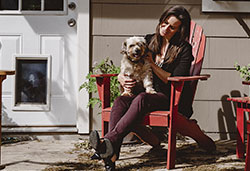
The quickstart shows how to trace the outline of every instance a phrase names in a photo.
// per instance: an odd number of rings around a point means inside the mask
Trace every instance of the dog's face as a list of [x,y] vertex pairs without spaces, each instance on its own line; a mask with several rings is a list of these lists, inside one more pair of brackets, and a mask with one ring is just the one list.
[[122,50],[121,52],[122,54],[126,54],[128,58],[130,58],[131,61],[136,62],[140,60],[147,52],[147,48],[145,39],[142,37],[130,37],[124,42],[122,46]]

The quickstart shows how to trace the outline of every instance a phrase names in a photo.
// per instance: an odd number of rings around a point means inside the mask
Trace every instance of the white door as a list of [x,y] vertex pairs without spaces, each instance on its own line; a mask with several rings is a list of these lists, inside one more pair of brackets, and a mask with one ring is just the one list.
[[[74,21],[76,21],[78,0],[0,0],[0,69],[15,69],[15,60],[13,56],[15,54],[26,56],[34,56],[36,59],[40,55],[49,55],[51,58],[51,66],[50,70],[51,74],[49,91],[49,109],[43,110],[33,110],[30,107],[13,110],[15,105],[14,101],[15,93],[15,80],[14,76],[9,76],[3,83],[3,103],[2,112],[3,124],[5,127],[5,131],[30,131],[50,131],[55,132],[59,131],[66,132],[73,132],[77,131],[76,127],[77,109],[77,95],[78,91],[77,78],[77,28]],[[36,106],[36,103],[30,104]]]

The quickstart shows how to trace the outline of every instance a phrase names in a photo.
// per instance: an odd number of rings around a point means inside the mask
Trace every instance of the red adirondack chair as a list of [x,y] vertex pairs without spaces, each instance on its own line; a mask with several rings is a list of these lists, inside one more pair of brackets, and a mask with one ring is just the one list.
[[[169,77],[168,80],[171,81],[171,92],[170,111],[155,111],[150,113],[145,116],[144,124],[154,126],[168,127],[168,144],[167,165],[167,169],[171,169],[175,167],[176,147],[176,130],[175,125],[176,119],[176,115],[178,115],[178,104],[182,89],[185,81],[191,81],[191,86],[193,93],[193,98],[195,93],[197,85],[198,80],[207,80],[211,75],[200,75],[200,73],[202,66],[205,48],[205,43],[206,39],[201,26],[197,25],[195,22],[191,21],[191,26],[190,39],[189,41],[193,48],[192,51],[194,58],[195,58],[192,64],[190,71],[190,76],[184,77]],[[98,75],[92,75],[92,77],[96,77],[96,82],[97,84],[99,97],[102,103],[102,135],[103,137],[108,130],[108,124],[110,116],[111,107],[110,106],[110,77],[119,75],[117,74],[100,74]]]

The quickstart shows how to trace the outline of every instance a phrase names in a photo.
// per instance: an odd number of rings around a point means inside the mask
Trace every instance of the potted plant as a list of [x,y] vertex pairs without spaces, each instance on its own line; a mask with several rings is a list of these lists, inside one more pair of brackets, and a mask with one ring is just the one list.
[[240,72],[240,77],[244,79],[242,82],[242,84],[247,85],[249,86],[249,95],[250,97],[250,64],[249,64],[245,66],[240,66],[237,62],[235,65],[236,71]]
[[[107,58],[98,63],[94,64],[93,68],[92,66],[92,71],[90,71],[86,77],[87,80],[89,80],[85,82],[80,86],[79,91],[83,89],[85,89],[89,94],[96,93],[97,93],[96,77],[91,77],[91,75],[96,74],[118,74],[120,71],[120,67],[114,65],[113,61],[108,58]],[[117,77],[111,77],[110,84],[110,96],[111,106],[112,106],[114,99],[120,95],[119,83],[117,79]],[[98,107],[101,108],[101,103],[100,99],[95,97],[91,96],[88,103],[87,107],[95,108],[94,107],[97,103],[98,105]]]

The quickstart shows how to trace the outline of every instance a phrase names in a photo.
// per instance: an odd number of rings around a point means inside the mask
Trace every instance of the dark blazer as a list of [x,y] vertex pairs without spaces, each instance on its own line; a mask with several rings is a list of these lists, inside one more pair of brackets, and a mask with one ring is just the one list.
[[[190,70],[191,64],[194,59],[193,55],[192,54],[192,46],[187,42],[183,42],[182,47],[183,48],[171,64],[164,63],[161,68],[166,71],[171,73],[171,77],[176,76],[189,76],[190,74]],[[190,86],[190,82],[186,82],[184,85],[183,92],[182,92],[179,104],[179,110],[178,108],[179,113],[180,113],[189,118],[190,118],[193,113],[192,104],[192,92]],[[157,92],[161,92],[168,96],[170,102],[170,88],[171,83],[169,82],[166,84],[154,74],[153,75],[153,83],[154,87]],[[145,38],[148,44],[150,43],[151,39],[154,34],[149,34],[151,35],[146,35]],[[155,62],[156,55],[157,54],[153,54],[153,59]],[[172,46],[171,41],[168,49]],[[168,58],[166,55],[165,60]]]

